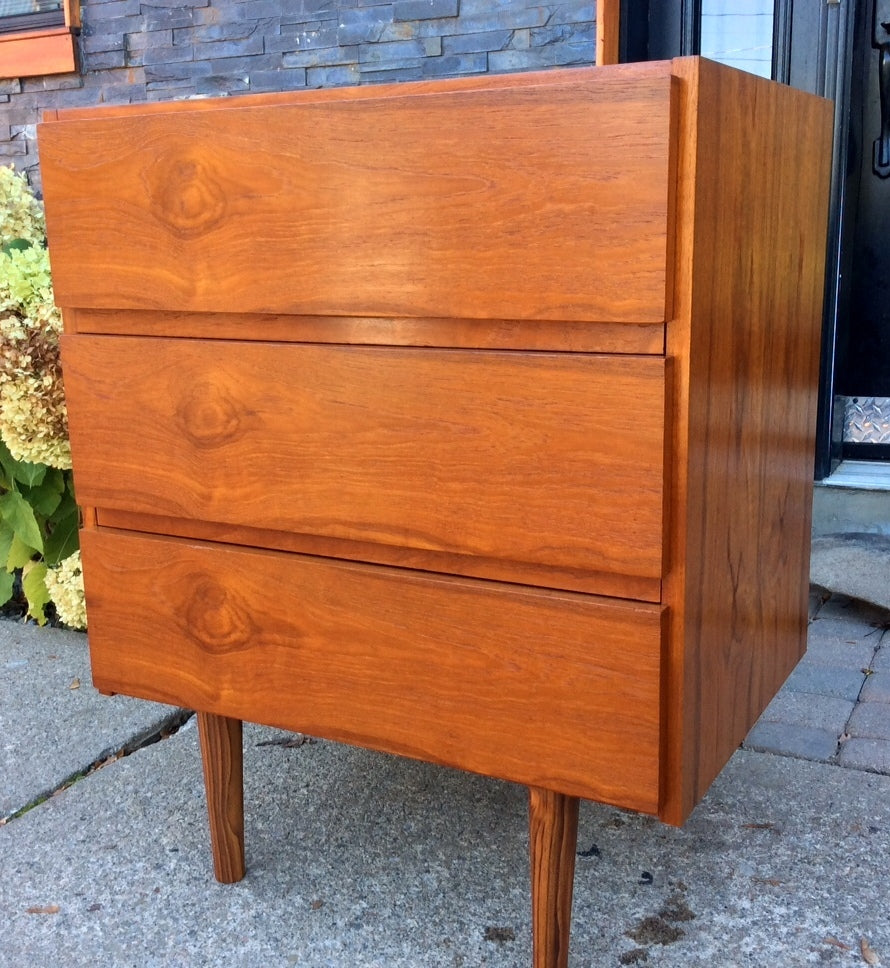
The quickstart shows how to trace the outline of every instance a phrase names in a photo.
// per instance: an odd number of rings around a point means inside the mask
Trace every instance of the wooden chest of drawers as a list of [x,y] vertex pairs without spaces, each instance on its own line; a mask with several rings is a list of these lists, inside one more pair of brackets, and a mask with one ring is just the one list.
[[801,655],[805,642],[813,424],[819,348],[831,113],[827,102],[693,57],[665,63],[57,113],[40,126],[40,146],[55,289],[67,325],[63,349],[88,601],[94,682],[100,688],[198,709],[217,877],[241,877],[240,721],[251,720],[489,774],[529,785],[536,966],[566,964],[577,797],[591,798],[682,822]]

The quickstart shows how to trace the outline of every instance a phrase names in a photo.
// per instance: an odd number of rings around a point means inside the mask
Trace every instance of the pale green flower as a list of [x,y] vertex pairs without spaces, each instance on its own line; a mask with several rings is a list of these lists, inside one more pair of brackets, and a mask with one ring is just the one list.
[[55,606],[60,620],[69,627],[77,629],[86,629],[87,620],[80,550],[47,571],[45,580],[48,591]]
[[17,460],[46,464],[52,467],[67,469],[72,466],[62,388],[59,381],[52,379],[48,387],[44,380],[19,370],[13,377],[0,373],[0,433],[12,456]]
[[24,174],[17,174],[11,166],[0,166],[0,248],[16,239],[22,239],[34,243],[41,243],[45,236],[45,226],[42,205],[33,197]]
[[38,315],[42,317],[53,317],[54,325],[60,328],[60,317],[54,306],[48,252],[42,243],[36,243],[25,249],[14,249],[6,253],[0,252],[0,311],[15,310],[24,315]]
[[0,434],[15,459],[66,469],[71,467],[66,410],[59,356],[59,335],[62,329],[61,316],[54,303],[48,253],[44,244],[42,212],[23,179],[8,168],[0,167],[0,223],[4,244],[12,239],[26,239],[30,246],[0,251]]

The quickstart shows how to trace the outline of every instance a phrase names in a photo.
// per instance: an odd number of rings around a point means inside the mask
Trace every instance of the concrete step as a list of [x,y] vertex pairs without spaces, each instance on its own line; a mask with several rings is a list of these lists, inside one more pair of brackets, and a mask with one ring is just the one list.
[[820,536],[814,539],[812,546],[810,579],[811,583],[831,591],[867,602],[884,609],[890,610],[890,535],[861,532],[845,532]]

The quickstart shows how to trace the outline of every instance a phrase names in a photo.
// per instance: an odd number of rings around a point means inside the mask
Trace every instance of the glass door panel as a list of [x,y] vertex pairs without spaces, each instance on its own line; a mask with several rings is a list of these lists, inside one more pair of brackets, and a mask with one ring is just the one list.
[[702,0],[700,20],[700,49],[702,55],[716,61],[765,77],[771,77],[773,53],[774,0]]

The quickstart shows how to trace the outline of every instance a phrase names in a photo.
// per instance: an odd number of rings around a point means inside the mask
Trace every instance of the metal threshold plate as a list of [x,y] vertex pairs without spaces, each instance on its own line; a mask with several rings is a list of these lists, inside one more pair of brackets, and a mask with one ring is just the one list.
[[841,462],[836,471],[821,483],[828,486],[890,491],[890,463],[874,461],[864,461],[846,460]]

